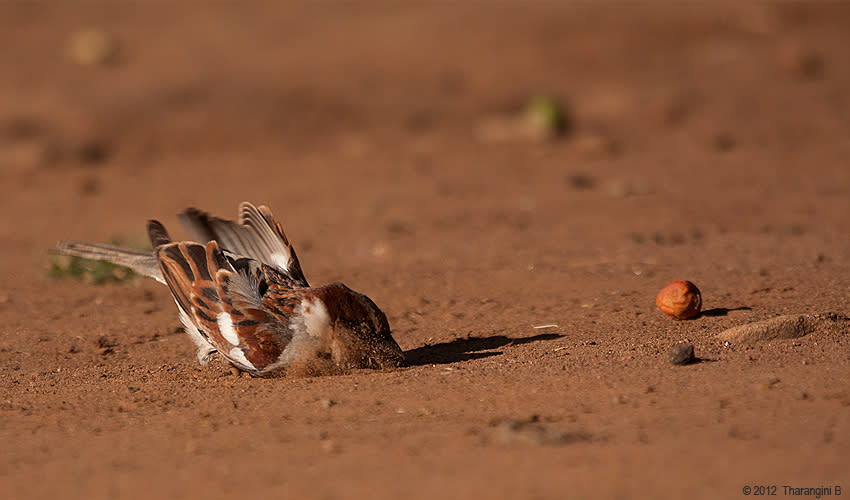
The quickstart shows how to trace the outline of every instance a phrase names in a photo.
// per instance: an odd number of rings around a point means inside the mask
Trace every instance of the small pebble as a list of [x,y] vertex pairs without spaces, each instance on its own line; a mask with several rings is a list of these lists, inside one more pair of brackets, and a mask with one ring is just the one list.
[[685,365],[695,362],[694,349],[692,343],[681,343],[673,346],[669,352],[670,362],[675,365]]
[[609,196],[616,198],[623,198],[631,196],[640,196],[652,194],[653,190],[653,186],[645,179],[619,179],[609,182],[606,187],[606,191]]
[[4,122],[0,128],[0,134],[14,142],[21,141],[31,141],[39,138],[44,131],[44,125],[34,118],[26,117],[16,117]]
[[82,180],[79,184],[79,189],[80,194],[85,195],[94,195],[98,194],[101,190],[101,183],[95,178],[88,177]]
[[601,133],[591,133],[587,132],[576,135],[572,141],[572,146],[578,153],[588,157],[596,157],[613,156],[620,152],[620,144],[612,138]]
[[581,173],[572,173],[567,176],[567,181],[568,185],[574,189],[579,190],[585,190],[592,189],[595,184],[594,178],[588,175]]
[[510,419],[498,422],[492,422],[491,426],[497,427],[497,436],[502,443],[513,445],[564,446],[573,444],[593,441],[593,436],[581,430],[567,430],[555,428],[550,424],[540,422],[539,417],[533,416],[527,420],[518,420]]
[[390,255],[392,250],[389,244],[383,241],[379,241],[374,244],[370,250],[371,255],[375,257],[386,257]]
[[82,66],[105,66],[115,62],[119,51],[118,44],[114,38],[102,30],[94,29],[86,29],[75,32],[71,37],[68,44],[68,54],[70,59],[75,63]]
[[812,80],[820,78],[824,74],[826,65],[823,57],[818,51],[796,44],[789,44],[781,47],[779,55],[780,62],[785,69],[790,73],[802,79]]
[[728,152],[734,150],[737,145],[735,137],[728,133],[719,133],[713,137],[712,142],[713,149],[719,152]]
[[90,139],[82,142],[77,146],[76,155],[80,162],[94,165],[103,163],[109,158],[109,148],[105,143],[95,139]]

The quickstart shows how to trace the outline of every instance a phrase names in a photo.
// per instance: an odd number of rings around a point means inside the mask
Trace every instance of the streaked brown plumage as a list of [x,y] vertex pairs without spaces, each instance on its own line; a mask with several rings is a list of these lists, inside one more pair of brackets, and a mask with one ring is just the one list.
[[186,331],[198,347],[198,359],[204,365],[216,351],[238,369],[260,376],[278,373],[292,366],[315,373],[357,368],[384,368],[398,366],[405,356],[392,336],[385,315],[369,298],[338,283],[310,288],[294,250],[268,207],[242,202],[239,222],[216,218],[196,209],[187,209],[178,217],[193,239],[206,244],[190,241],[173,242],[162,224],[153,220],[148,222],[148,232],[154,251],[149,253],[112,246],[75,242],[59,242],[57,253],[116,263],[164,283],[170,288]]

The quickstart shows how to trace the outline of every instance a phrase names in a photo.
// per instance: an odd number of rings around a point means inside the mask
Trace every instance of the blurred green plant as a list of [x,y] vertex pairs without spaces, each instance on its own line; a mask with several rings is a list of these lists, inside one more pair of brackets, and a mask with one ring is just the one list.
[[552,138],[563,134],[569,131],[571,127],[571,118],[566,107],[562,101],[555,97],[550,95],[537,95],[530,98],[526,104],[524,114],[528,125],[534,129],[541,136]]
[[[110,263],[73,256],[57,255],[50,255],[49,260],[49,278],[54,279],[75,279],[84,281],[97,285],[112,283],[128,284],[138,280],[142,277],[128,268]],[[142,238],[133,237],[129,238],[113,237],[109,244],[135,249],[152,251],[150,246],[144,243]]]

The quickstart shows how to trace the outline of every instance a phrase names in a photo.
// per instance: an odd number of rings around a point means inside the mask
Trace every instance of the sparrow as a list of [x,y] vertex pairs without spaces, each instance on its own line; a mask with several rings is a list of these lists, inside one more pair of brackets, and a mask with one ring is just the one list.
[[197,347],[197,359],[205,366],[216,352],[237,369],[256,376],[281,374],[294,367],[313,374],[345,371],[356,368],[389,368],[399,366],[405,358],[403,352],[392,336],[386,316],[371,299],[338,282],[312,288],[307,282],[294,249],[268,207],[244,202],[240,205],[238,222],[215,217],[195,208],[187,209],[177,216],[193,241],[173,241],[163,225],[154,219],[147,222],[147,229],[153,253],[107,245],[68,241],[59,242],[54,253],[108,262],[130,268],[138,274],[152,278],[168,286],[178,309],[179,318],[186,332]]

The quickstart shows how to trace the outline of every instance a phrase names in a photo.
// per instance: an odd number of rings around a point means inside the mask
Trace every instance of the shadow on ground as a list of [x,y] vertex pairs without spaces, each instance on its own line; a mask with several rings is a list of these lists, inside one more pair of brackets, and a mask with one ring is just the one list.
[[700,316],[696,317],[705,316],[710,317],[727,316],[729,312],[736,311],[751,311],[753,308],[746,306],[739,306],[741,307],[729,308],[716,308],[702,311]]
[[502,335],[497,335],[486,337],[472,337],[457,339],[447,342],[415,348],[405,352],[407,366],[418,366],[432,364],[445,364],[500,355],[502,352],[492,350],[511,345],[518,345],[532,342],[553,340],[564,337],[562,334],[538,334],[531,337],[513,338]]

